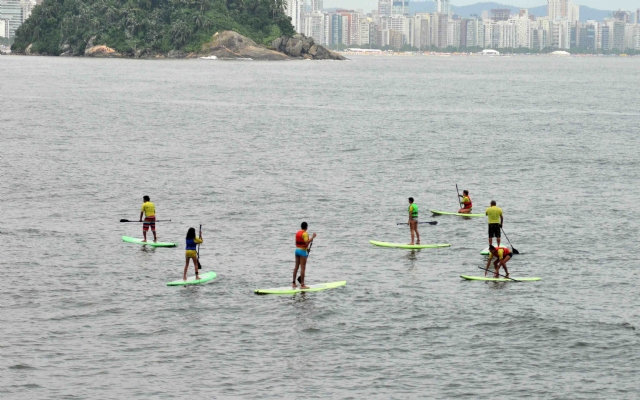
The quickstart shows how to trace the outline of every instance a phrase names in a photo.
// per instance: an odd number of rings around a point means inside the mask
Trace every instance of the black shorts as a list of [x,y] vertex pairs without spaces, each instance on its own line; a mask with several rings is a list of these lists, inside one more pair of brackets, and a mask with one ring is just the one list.
[[492,237],[500,238],[501,236],[501,227],[499,223],[495,223],[493,224],[489,224],[488,226],[488,230],[489,238],[494,238]]

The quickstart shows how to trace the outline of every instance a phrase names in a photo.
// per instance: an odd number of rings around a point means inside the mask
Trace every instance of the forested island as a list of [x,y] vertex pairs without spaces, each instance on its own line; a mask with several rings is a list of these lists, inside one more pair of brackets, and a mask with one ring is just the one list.
[[[35,7],[30,17],[17,31],[12,50],[13,54],[80,56],[86,55],[154,58],[168,56],[180,57],[196,54],[216,54],[216,50],[224,49],[225,54],[236,54],[240,57],[249,57],[254,53],[259,59],[264,51],[272,51],[262,59],[279,59],[274,53],[296,58],[319,58],[341,59],[336,54],[314,44],[313,40],[295,34],[290,18],[284,14],[284,0],[44,0],[42,4]],[[276,43],[274,51],[266,49]],[[282,42],[289,43],[289,47],[283,46]],[[239,44],[241,48],[237,50],[233,47]],[[290,48],[294,50],[294,55],[289,53]],[[313,55],[309,52],[318,52],[318,56]]]

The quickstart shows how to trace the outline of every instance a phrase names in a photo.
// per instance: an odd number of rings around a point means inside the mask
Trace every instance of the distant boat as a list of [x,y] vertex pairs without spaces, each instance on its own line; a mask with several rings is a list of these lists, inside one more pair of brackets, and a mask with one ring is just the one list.
[[211,55],[212,56],[200,57],[200,59],[209,60],[217,60],[217,56]]

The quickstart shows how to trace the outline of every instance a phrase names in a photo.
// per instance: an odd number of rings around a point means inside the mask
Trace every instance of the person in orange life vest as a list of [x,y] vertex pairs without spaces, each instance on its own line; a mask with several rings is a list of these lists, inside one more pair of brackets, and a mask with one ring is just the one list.
[[302,222],[301,226],[301,230],[298,231],[295,236],[296,247],[295,254],[295,267],[293,273],[292,287],[296,289],[296,279],[299,268],[300,270],[300,289],[308,289],[309,287],[305,285],[305,272],[308,255],[308,250],[309,246],[317,235],[314,232],[310,240],[307,231],[308,225],[306,222]]
[[155,210],[155,205],[150,200],[150,196],[144,196],[143,199],[144,202],[141,209],[140,215],[139,222],[143,222],[142,220],[143,214],[145,217],[143,227],[143,232],[144,238],[143,242],[147,242],[147,232],[150,227],[154,237],[154,242],[157,242],[156,228],[155,223],[156,219]]
[[490,252],[486,268],[485,269],[485,277],[490,265],[493,258],[495,257],[494,266],[495,269],[494,278],[499,278],[499,273],[500,267],[503,267],[505,271],[505,276],[509,278],[509,274],[506,263],[512,258],[513,254],[511,250],[505,247],[499,247],[489,246],[489,252]]
[[472,202],[469,196],[469,191],[464,189],[463,194],[458,196],[462,198],[461,202],[463,206],[458,212],[459,213],[468,214],[466,213],[471,213],[472,209]]

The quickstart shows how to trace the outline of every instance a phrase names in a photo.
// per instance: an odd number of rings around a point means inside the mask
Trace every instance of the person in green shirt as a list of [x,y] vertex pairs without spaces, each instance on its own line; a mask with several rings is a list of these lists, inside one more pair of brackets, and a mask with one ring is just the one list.
[[417,238],[417,242],[415,244],[420,244],[420,238],[418,230],[418,206],[414,202],[413,196],[408,198],[409,204],[408,212],[409,216],[408,224],[409,224],[411,235],[411,241],[410,245],[414,245],[414,241],[414,237]]
[[485,213],[488,217],[488,221],[489,245],[493,247],[493,238],[496,237],[497,239],[497,246],[500,247],[501,237],[501,230],[503,223],[503,213],[501,208],[497,207],[495,200],[491,200],[491,207],[487,208]]

